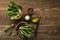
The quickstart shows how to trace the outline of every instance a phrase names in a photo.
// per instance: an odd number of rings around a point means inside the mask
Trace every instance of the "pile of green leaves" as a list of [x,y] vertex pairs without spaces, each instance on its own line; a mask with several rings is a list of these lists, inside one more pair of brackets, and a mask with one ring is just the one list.
[[12,2],[8,5],[7,10],[7,16],[11,19],[17,19],[18,16],[20,16],[22,8],[22,7],[17,5],[13,2]]
[[15,26],[9,25],[4,26],[6,27],[5,32],[8,33],[9,36],[12,35],[12,34],[14,27]]
[[20,37],[25,38],[25,37],[30,38],[32,37],[32,30],[34,30],[33,26],[32,26],[29,24],[25,24],[19,27],[19,33]]

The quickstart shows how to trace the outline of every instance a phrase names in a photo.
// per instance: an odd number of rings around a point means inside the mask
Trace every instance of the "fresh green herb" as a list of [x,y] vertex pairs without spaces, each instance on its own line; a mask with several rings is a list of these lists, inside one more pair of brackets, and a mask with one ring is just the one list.
[[33,26],[32,26],[29,24],[24,24],[26,25],[21,25],[19,28],[19,34],[20,32],[19,36],[20,34],[22,38],[23,37],[24,39],[24,37],[31,38],[32,36],[32,30],[34,30]]
[[11,25],[7,25],[5,31],[7,33],[9,34],[7,35],[12,35],[12,32],[14,28],[15,27]]
[[17,19],[18,16],[20,16],[22,8],[23,7],[19,6],[13,2],[12,2],[8,5],[7,10],[7,16],[12,20],[13,19]]

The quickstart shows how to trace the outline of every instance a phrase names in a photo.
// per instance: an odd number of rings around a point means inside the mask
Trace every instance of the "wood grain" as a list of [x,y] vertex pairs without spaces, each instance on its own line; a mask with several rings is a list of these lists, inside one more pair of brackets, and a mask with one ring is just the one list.
[[[32,7],[32,9],[33,7],[35,11],[40,17],[41,15],[41,17],[40,21],[41,19],[40,25],[38,29],[38,35],[35,39],[35,37],[31,40],[60,40],[60,1],[58,0],[12,0],[13,1],[17,4],[22,6],[23,7],[23,11],[25,11],[26,12],[28,8]],[[5,27],[5,25],[11,25],[11,23],[13,23],[6,15],[6,8],[10,1],[10,0],[0,0],[0,40],[20,40],[20,38],[18,37],[12,37],[6,36],[6,33],[4,33]],[[4,37],[5,36],[7,37]]]

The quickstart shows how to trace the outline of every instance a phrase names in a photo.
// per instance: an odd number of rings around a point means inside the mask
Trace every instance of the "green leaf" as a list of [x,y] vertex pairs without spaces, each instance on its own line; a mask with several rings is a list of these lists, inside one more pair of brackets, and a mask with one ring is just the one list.
[[[17,16],[20,15],[21,11],[20,13],[21,8],[16,4],[13,2],[12,2],[8,5],[7,10],[7,16],[11,19],[17,19],[16,15]],[[14,16],[14,17],[13,18],[13,16]]]

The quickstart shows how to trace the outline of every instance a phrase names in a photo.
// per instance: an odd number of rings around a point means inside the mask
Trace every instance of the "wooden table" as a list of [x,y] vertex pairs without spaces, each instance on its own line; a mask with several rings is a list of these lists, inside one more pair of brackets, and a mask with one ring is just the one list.
[[[35,8],[34,9],[39,16],[41,16],[41,20],[40,25],[38,29],[38,36],[35,38],[37,39],[33,38],[33,40],[60,40],[60,1],[58,0],[11,0],[15,2],[17,2],[15,3],[22,6],[24,11],[26,12],[28,8],[33,7],[31,8]],[[11,25],[12,21],[6,16],[6,10],[7,4],[11,1],[9,0],[0,0],[0,40],[20,40],[20,38],[18,37],[6,36],[6,33],[4,32],[5,28],[5,25]]]

